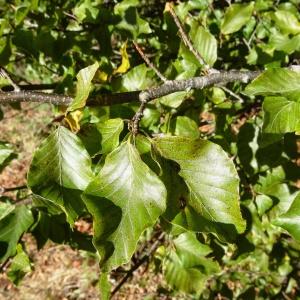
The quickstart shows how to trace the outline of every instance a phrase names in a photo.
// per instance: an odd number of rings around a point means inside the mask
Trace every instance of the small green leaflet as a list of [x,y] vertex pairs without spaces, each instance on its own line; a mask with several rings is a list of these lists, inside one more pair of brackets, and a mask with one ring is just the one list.
[[33,224],[34,220],[32,213],[25,205],[17,206],[17,207],[3,218],[1,218],[0,223],[0,243],[1,251],[0,262],[4,261],[9,257],[15,254],[17,245],[19,240],[24,232],[28,230],[29,227]]
[[270,69],[266,71],[259,76],[250,83],[246,88],[244,92],[248,95],[278,95],[280,96],[285,95],[289,95],[295,93],[300,92],[300,72],[293,71],[286,68],[273,68],[275,69]]
[[69,223],[73,224],[75,220],[83,210],[84,206],[80,197],[80,191],[83,191],[93,178],[93,174],[91,168],[91,160],[80,139],[74,134],[64,127],[60,126],[50,135],[44,141],[35,153],[31,164],[28,176],[28,185],[35,194],[60,207],[61,210],[65,212]]
[[94,76],[99,66],[98,62],[95,63],[79,71],[77,75],[76,96],[70,105],[67,110],[67,112],[70,112],[84,107],[85,105],[91,89],[91,83]]
[[254,7],[254,2],[249,2],[251,3],[239,4],[240,3],[231,4],[229,8],[226,10],[223,21],[221,27],[221,32],[224,34],[230,34],[235,32],[239,30],[245,25],[246,25],[249,20],[251,17]]
[[298,194],[292,203],[290,207],[287,212],[281,215],[275,220],[274,219],[273,224],[281,227],[286,230],[292,235],[295,240],[300,241],[300,193],[298,193]]
[[174,161],[178,163],[181,169],[179,173],[186,183],[190,192],[188,204],[199,216],[209,221],[234,225],[238,232],[243,232],[245,228],[245,222],[242,218],[239,205],[239,178],[233,163],[220,146],[208,141],[204,140],[181,137],[162,137],[154,140],[154,145],[163,157]]
[[264,133],[274,133],[274,134],[291,132],[300,131],[300,102],[291,101],[283,97],[266,97],[263,103],[264,118],[263,129]]
[[100,256],[102,271],[108,271],[128,262],[135,251],[137,243],[143,231],[148,227],[153,226],[160,215],[164,212],[166,205],[166,190],[164,185],[153,171],[142,161],[138,152],[129,140],[122,144],[107,156],[103,167],[95,180],[91,182],[85,191],[83,199],[89,211],[93,215],[94,221],[94,244]]

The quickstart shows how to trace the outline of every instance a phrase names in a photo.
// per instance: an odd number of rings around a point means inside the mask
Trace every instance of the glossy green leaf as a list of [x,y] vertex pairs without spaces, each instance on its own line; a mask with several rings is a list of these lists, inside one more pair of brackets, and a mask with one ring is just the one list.
[[84,206],[80,197],[80,194],[86,187],[93,178],[93,174],[91,170],[91,160],[86,150],[77,136],[64,127],[60,126],[43,142],[35,153],[31,164],[28,176],[28,184],[34,194],[38,195],[47,202],[48,201],[57,206],[66,213],[68,221],[73,224],[78,215],[83,214]]
[[241,215],[239,204],[239,179],[233,163],[220,146],[205,140],[185,138],[183,137],[164,137],[155,139],[154,144],[163,157],[173,160],[179,164],[180,168],[179,174],[185,181],[190,191],[190,195],[188,203],[199,215],[210,221],[234,225],[239,233],[245,229],[245,223]]
[[211,66],[213,66],[217,59],[217,41],[213,35],[206,29],[202,27],[197,23],[192,28],[189,34],[194,46],[199,52],[203,58],[206,63]]
[[300,73],[284,68],[273,68],[275,69],[270,69],[266,71],[259,76],[250,83],[246,88],[244,92],[249,95],[282,95],[294,93],[300,91]]
[[300,23],[297,18],[292,12],[285,10],[278,10],[273,13],[272,18],[275,22],[275,23],[284,33],[291,34],[296,34],[300,33]]
[[115,268],[129,261],[135,250],[138,241],[143,231],[148,227],[153,225],[165,209],[166,203],[166,189],[155,173],[142,161],[138,152],[130,142],[126,141],[107,156],[103,167],[94,181],[89,184],[83,196],[84,201],[89,211],[93,215],[94,221],[94,244],[100,256],[101,260],[102,270],[107,271]]
[[106,121],[98,123],[97,128],[101,135],[101,148],[100,153],[105,154],[109,153],[110,152],[118,146],[119,142],[119,137],[124,127],[123,120],[119,118],[115,118],[117,119],[110,119]]
[[272,133],[276,134],[283,133],[298,131],[300,130],[300,102],[289,101],[289,100],[283,97],[266,97],[263,103],[264,118],[263,131],[266,133]]
[[84,107],[92,86],[91,85],[92,80],[99,66],[98,62],[94,63],[94,64],[87,67],[79,71],[78,75],[77,76],[76,95],[74,99],[68,108],[67,112],[70,112]]
[[26,206],[22,205],[23,206],[16,206],[15,209],[8,214],[3,218],[0,219],[0,262],[4,261],[9,257],[15,254],[17,245],[19,240],[23,234],[23,233],[27,231],[34,221],[32,213]]
[[224,34],[230,34],[235,32],[239,30],[250,20],[254,7],[254,2],[249,2],[251,3],[245,3],[241,4],[239,3],[231,4],[226,10],[223,21],[222,20],[221,31]]
[[293,237],[295,239],[300,242],[300,193],[298,193],[298,194],[292,203],[289,209],[283,214],[273,221],[273,224],[281,227],[289,232]]

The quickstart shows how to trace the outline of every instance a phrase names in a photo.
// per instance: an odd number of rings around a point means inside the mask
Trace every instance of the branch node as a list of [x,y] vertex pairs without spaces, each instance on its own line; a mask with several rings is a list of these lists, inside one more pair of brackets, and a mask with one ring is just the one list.
[[145,92],[141,92],[139,95],[140,106],[138,110],[135,114],[130,122],[129,121],[128,127],[129,129],[133,134],[135,137],[139,132],[139,121],[140,123],[142,116],[143,118],[143,113],[145,109],[147,102],[152,99],[151,98],[150,95],[148,91],[143,91]]

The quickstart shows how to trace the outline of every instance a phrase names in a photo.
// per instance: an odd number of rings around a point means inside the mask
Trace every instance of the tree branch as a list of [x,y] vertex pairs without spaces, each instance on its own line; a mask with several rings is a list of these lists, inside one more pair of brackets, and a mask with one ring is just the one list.
[[[110,106],[110,105],[142,101],[146,103],[150,101],[179,91],[183,91],[191,89],[201,89],[218,84],[224,84],[239,81],[246,83],[255,78],[263,71],[222,71],[224,72],[210,74],[206,76],[197,77],[181,80],[170,80],[157,87],[150,88],[144,91],[136,91],[111,94],[101,94],[93,96],[87,103],[88,106]],[[51,93],[46,93],[34,91],[20,90],[22,91],[16,92],[17,91],[0,92],[0,104],[20,102],[28,102],[51,103],[57,105],[68,105],[72,102],[73,98],[69,96]]]

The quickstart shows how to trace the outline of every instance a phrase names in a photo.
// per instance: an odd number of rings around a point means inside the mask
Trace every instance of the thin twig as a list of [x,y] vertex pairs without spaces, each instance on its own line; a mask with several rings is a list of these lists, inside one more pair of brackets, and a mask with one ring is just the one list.
[[10,84],[13,88],[15,92],[19,92],[21,90],[19,86],[14,82],[6,70],[2,67],[0,67],[0,75],[7,79],[8,80]]
[[243,103],[244,101],[242,98],[231,90],[224,86],[217,86],[219,87],[229,94],[240,102]]
[[156,74],[163,82],[169,81],[168,80],[158,69],[150,60],[148,57],[142,50],[136,42],[133,42],[134,45],[136,49],[139,53],[140,55],[146,63]]
[[173,8],[171,3],[167,3],[166,6],[166,10],[170,12],[173,19],[175,23],[179,30],[180,35],[185,45],[194,55],[197,59],[204,67],[204,71],[208,71],[210,68],[210,67],[205,61],[203,57],[199,52],[193,45],[188,35],[185,31],[181,22],[175,12]]
[[122,279],[119,283],[113,290],[111,294],[112,298],[120,289],[139,267],[149,259],[154,253],[160,245],[163,238],[165,234],[163,231],[152,245],[148,252],[132,267]]

